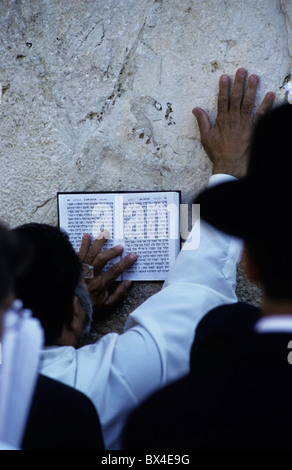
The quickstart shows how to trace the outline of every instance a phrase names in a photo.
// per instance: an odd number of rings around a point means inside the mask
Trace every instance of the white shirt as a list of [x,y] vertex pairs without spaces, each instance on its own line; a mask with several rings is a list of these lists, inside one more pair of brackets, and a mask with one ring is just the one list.
[[[182,249],[161,291],[151,297],[129,315],[123,334],[109,333],[92,345],[87,345],[79,349],[68,346],[45,348],[42,353],[41,366],[42,373],[72,386],[88,395],[96,407],[101,421],[106,450],[122,449],[120,439],[122,430],[129,413],[148,396],[158,389],[189,372],[190,349],[193,341],[196,326],[203,315],[216,306],[237,301],[235,293],[236,277],[236,267],[241,255],[242,246],[241,242],[222,233],[202,221],[195,224],[190,236],[195,236],[200,229],[200,242],[196,250]],[[209,185],[235,178],[225,175],[215,175],[210,178]]]
[[286,315],[277,315],[273,316],[273,315],[260,318],[256,323],[254,327],[257,333],[269,333],[273,332],[278,333],[292,332],[292,314],[288,314]]
[[2,350],[0,368],[0,449],[19,449],[21,444],[26,425],[32,399],[38,374],[39,360],[39,355],[40,351],[43,346],[43,331],[39,322],[36,318],[33,318],[29,310],[22,310],[22,301],[16,300],[9,310],[5,312],[3,322],[3,334],[1,338],[1,344]]
[[11,451],[20,450],[20,449],[10,445],[5,442],[4,442],[0,440],[0,448],[1,452],[3,450],[7,450]]

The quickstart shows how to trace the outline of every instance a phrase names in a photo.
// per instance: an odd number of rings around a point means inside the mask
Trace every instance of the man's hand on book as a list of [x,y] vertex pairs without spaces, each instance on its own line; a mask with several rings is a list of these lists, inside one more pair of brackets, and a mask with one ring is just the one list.
[[230,174],[236,177],[241,177],[245,176],[247,169],[251,135],[255,124],[260,116],[266,113],[272,106],[275,96],[273,92],[268,92],[263,99],[254,116],[253,115],[256,93],[259,81],[259,77],[253,74],[248,79],[246,88],[247,71],[241,67],[236,73],[232,90],[230,77],[224,73],[220,78],[219,85],[217,116],[215,123],[211,124],[210,120],[206,112],[202,109],[197,107],[192,111],[197,120],[201,138],[201,142],[208,156],[213,164],[213,173],[223,173]]
[[85,234],[82,240],[79,252],[79,257],[83,263],[93,266],[94,270],[94,277],[91,279],[85,279],[91,298],[93,305],[95,311],[103,311],[115,305],[127,296],[131,282],[122,280],[112,293],[111,290],[113,284],[123,272],[135,262],[137,258],[136,253],[130,253],[106,271],[102,270],[108,262],[121,255],[123,250],[122,246],[118,245],[103,251],[101,250],[108,237],[108,232],[104,231],[99,235],[90,248],[91,238],[89,234]]

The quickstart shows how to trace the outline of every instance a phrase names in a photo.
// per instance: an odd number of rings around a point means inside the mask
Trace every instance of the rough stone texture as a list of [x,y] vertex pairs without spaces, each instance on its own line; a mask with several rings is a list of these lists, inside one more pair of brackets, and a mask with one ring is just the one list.
[[[250,73],[258,73],[261,79],[257,100],[258,104],[267,90],[275,90],[278,103],[286,98],[284,86],[291,71],[291,30],[292,8],[289,0],[137,0],[72,0],[68,1],[46,0],[2,0],[0,4],[0,81],[3,87],[0,130],[1,186],[1,218],[11,226],[30,221],[57,223],[56,191],[182,189],[183,202],[190,202],[193,196],[205,186],[210,172],[210,164],[200,144],[198,128],[191,111],[195,105],[204,107],[213,118],[216,113],[216,97],[219,76],[224,72],[233,76],[239,66],[246,67]],[[120,329],[128,313],[161,286],[156,283],[134,285],[127,302],[114,312],[104,328]],[[246,281],[240,267],[238,278],[238,294],[240,299],[260,303],[260,292]]]

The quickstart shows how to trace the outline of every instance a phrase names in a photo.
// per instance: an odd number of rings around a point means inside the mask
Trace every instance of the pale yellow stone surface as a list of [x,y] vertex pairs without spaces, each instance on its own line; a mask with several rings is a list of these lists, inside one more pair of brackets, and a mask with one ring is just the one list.
[[[291,71],[291,2],[282,0],[123,0],[20,1],[3,0],[0,4],[0,79],[3,93],[0,108],[1,218],[11,226],[30,221],[57,223],[56,191],[181,189],[184,202],[190,202],[193,196],[204,187],[210,174],[210,164],[200,144],[198,128],[191,111],[194,106],[203,106],[213,119],[216,114],[216,96],[219,76],[224,72],[234,77],[237,67],[246,67],[249,73],[257,73],[260,77],[257,104],[267,91],[274,90],[277,103],[287,99],[284,87]],[[133,291],[123,312],[127,312],[157,289],[156,285],[138,285]],[[258,294],[239,276],[239,297],[258,302]]]

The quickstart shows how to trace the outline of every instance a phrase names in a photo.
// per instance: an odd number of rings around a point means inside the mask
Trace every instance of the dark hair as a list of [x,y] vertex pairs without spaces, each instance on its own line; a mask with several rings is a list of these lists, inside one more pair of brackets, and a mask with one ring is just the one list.
[[292,253],[290,245],[291,241],[291,238],[283,234],[281,242],[276,239],[256,239],[247,241],[246,244],[251,256],[259,271],[260,280],[266,295],[273,299],[292,300]]
[[[292,167],[292,160],[289,153],[290,149],[290,141],[292,117],[292,105],[286,103],[276,106],[260,117],[254,129],[251,139],[249,164],[247,173],[248,177],[253,179],[255,177],[258,183],[260,177],[269,184],[273,183],[277,183],[273,185],[281,192],[282,188],[287,195],[287,187],[280,183],[284,181],[289,184]],[[261,184],[264,182],[261,179]]]
[[66,233],[55,227],[45,224],[30,223],[18,227],[13,230],[19,237],[22,243],[29,243],[31,251],[30,262],[23,273],[16,281],[15,289],[17,297],[23,301],[24,307],[32,310],[33,315],[40,320],[44,330],[46,345],[53,345],[61,337],[63,326],[70,320],[72,313],[72,304],[75,290],[80,281],[82,272],[81,261],[72,246]]
[[256,126],[251,140],[250,159],[248,173],[250,179],[254,178],[254,182],[258,189],[257,197],[261,202],[261,217],[263,230],[257,233],[251,233],[250,237],[245,241],[252,257],[258,268],[265,293],[271,298],[280,299],[292,299],[292,260],[290,210],[292,199],[291,182],[292,160],[289,154],[290,139],[292,119],[292,106],[286,103],[278,106],[262,116]]
[[26,260],[26,250],[21,250],[18,240],[17,235],[10,232],[6,226],[2,223],[0,223],[0,305],[4,301],[7,296],[14,288],[15,277],[19,274],[23,264]]

